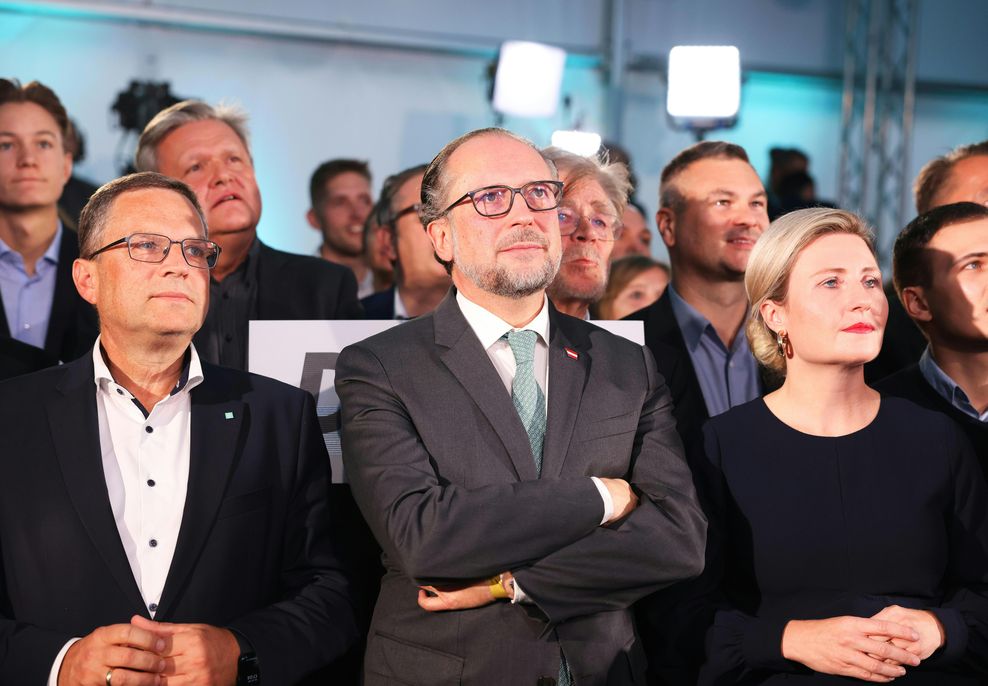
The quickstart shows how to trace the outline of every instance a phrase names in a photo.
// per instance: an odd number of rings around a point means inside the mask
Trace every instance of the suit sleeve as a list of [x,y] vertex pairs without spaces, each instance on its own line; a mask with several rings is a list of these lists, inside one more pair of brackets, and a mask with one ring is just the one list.
[[357,636],[354,612],[343,564],[333,544],[332,524],[329,520],[329,466],[311,395],[300,393],[299,424],[293,435],[297,435],[294,478],[284,532],[279,601],[230,622],[229,627],[248,639],[258,656],[265,684],[293,684],[306,675],[344,653]]
[[676,582],[697,576],[702,571],[706,538],[706,519],[698,503],[690,471],[683,456],[682,445],[676,430],[668,389],[657,374],[651,354],[643,348],[644,366],[648,381],[648,394],[639,419],[627,478],[640,496],[639,506],[628,516],[614,525],[596,528],[586,536],[514,572],[520,585],[551,621],[557,622],[581,615],[626,608],[645,595]]
[[13,612],[7,591],[7,582],[1,565],[0,568],[0,684],[36,684],[41,685],[47,683],[54,662],[65,644],[71,640],[73,636],[11,619]]
[[444,479],[436,469],[405,406],[390,385],[385,368],[373,352],[358,344],[344,349],[337,362],[336,388],[341,401],[343,459],[355,499],[383,549],[400,564],[406,574],[421,584],[473,580],[531,563],[595,531],[603,515],[603,503],[590,477],[524,481],[467,488]]

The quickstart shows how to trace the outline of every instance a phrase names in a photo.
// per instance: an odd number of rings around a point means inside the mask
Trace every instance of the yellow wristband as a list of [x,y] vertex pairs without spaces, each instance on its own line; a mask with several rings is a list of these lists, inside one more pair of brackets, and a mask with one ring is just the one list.
[[508,599],[510,596],[504,588],[501,581],[501,575],[499,575],[488,579],[488,587],[493,598],[497,600],[502,599]]

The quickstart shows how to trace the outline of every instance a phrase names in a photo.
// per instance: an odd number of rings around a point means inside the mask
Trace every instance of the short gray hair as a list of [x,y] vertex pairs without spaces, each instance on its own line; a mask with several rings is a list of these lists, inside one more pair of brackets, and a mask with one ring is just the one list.
[[207,223],[202,209],[194,192],[184,183],[156,172],[140,172],[121,177],[102,186],[92,195],[81,212],[78,229],[79,253],[82,258],[91,259],[93,253],[99,249],[102,236],[114,201],[120,196],[128,192],[149,189],[160,189],[173,191],[185,198],[194,208],[203,227],[203,235],[208,237]]
[[[627,206],[631,186],[628,167],[622,162],[610,162],[606,151],[600,156],[583,156],[555,147],[550,147],[543,150],[543,156],[552,161],[566,181],[566,186],[569,187],[585,179],[595,180],[601,186],[614,208],[619,220]],[[566,191],[564,187],[563,196],[565,198]]]
[[213,106],[198,100],[187,100],[175,104],[161,111],[149,122],[140,136],[135,154],[135,168],[139,171],[159,171],[157,155],[157,148],[167,135],[178,128],[191,122],[213,120],[220,121],[230,126],[242,141],[249,154],[249,133],[247,125],[248,117],[245,111],[237,106],[223,103]]

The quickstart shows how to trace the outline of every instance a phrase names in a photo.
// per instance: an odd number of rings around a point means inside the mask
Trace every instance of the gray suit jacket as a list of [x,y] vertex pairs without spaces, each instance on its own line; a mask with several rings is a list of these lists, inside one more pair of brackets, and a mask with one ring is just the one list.
[[[365,661],[365,684],[493,684],[536,686],[540,678],[557,676],[561,646],[578,685],[642,683],[644,665],[628,606],[651,591],[699,573],[703,560],[706,522],[697,502],[671,412],[670,397],[648,350],[577,319],[550,311],[548,419],[541,478],[537,478],[527,434],[493,365],[459,309],[452,290],[436,311],[345,349],[336,363],[337,390],[341,400],[343,455],[355,499],[382,546],[386,572],[370,630]],[[499,602],[466,611],[428,613],[417,606],[417,585],[468,582],[511,569],[534,605]],[[626,478],[638,488],[642,504],[615,526],[600,527],[604,504],[589,476]]]

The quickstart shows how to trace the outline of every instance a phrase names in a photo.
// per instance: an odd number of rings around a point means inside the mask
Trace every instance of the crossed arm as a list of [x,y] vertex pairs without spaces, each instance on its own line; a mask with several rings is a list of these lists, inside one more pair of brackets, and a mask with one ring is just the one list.
[[625,479],[636,491],[641,502],[628,516],[608,526],[600,526],[603,513],[601,498],[589,476],[491,484],[470,488],[446,480],[423,443],[407,408],[388,380],[387,370],[373,352],[359,345],[347,348],[337,362],[337,387],[343,410],[343,450],[349,479],[359,505],[382,546],[420,586],[485,586],[482,580],[509,570],[551,622],[583,614],[626,607],[643,595],[662,586],[699,573],[703,557],[705,519],[698,506],[672,417],[668,391],[659,381],[650,354],[643,350],[643,368],[648,384]]

